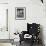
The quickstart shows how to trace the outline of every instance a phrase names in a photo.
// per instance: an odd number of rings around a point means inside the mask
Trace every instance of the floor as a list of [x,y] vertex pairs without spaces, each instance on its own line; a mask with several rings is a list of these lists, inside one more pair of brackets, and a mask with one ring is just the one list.
[[[17,45],[13,45],[10,43],[0,43],[0,46],[15,46]],[[23,41],[21,45],[20,44],[16,46],[31,46],[30,44],[24,42]],[[39,45],[35,44],[37,45],[34,44],[33,46],[43,46],[41,44]]]
[[[23,41],[21,45],[18,46],[32,46],[30,44],[24,42]],[[33,46],[44,46],[41,44],[35,44]]]
[[0,43],[0,46],[12,46],[11,43]]

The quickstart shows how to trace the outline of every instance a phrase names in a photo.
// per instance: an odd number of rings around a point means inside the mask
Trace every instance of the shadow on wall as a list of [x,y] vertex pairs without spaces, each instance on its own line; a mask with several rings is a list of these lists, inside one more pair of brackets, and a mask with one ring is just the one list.
[[40,25],[40,38],[42,41],[42,45],[45,46],[44,43],[43,31],[43,27],[44,26]]

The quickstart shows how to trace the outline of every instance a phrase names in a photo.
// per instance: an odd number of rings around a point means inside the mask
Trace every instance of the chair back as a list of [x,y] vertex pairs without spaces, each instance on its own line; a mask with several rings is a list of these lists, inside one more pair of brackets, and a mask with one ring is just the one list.
[[27,23],[27,28],[28,32],[30,35],[34,34],[35,35],[39,34],[40,30],[40,24],[33,23],[31,24]]

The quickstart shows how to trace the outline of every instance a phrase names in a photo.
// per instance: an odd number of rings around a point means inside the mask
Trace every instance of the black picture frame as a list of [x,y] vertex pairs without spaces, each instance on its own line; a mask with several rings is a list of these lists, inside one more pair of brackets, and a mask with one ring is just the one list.
[[15,19],[18,20],[25,20],[26,18],[26,8],[24,7],[16,7],[15,10]]

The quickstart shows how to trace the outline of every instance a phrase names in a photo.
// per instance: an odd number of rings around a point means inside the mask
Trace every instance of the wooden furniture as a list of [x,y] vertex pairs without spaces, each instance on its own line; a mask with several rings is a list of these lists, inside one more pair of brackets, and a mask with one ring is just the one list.
[[[40,29],[40,24],[33,23],[31,24],[27,23],[27,31],[22,31],[22,34],[18,35],[20,36],[20,45],[22,41],[26,41],[27,43],[27,41],[31,43],[31,46],[34,44],[32,43],[36,43],[35,42],[39,44],[39,39],[40,41],[39,37]],[[24,38],[25,33],[26,34],[28,34],[32,36],[31,38]]]

